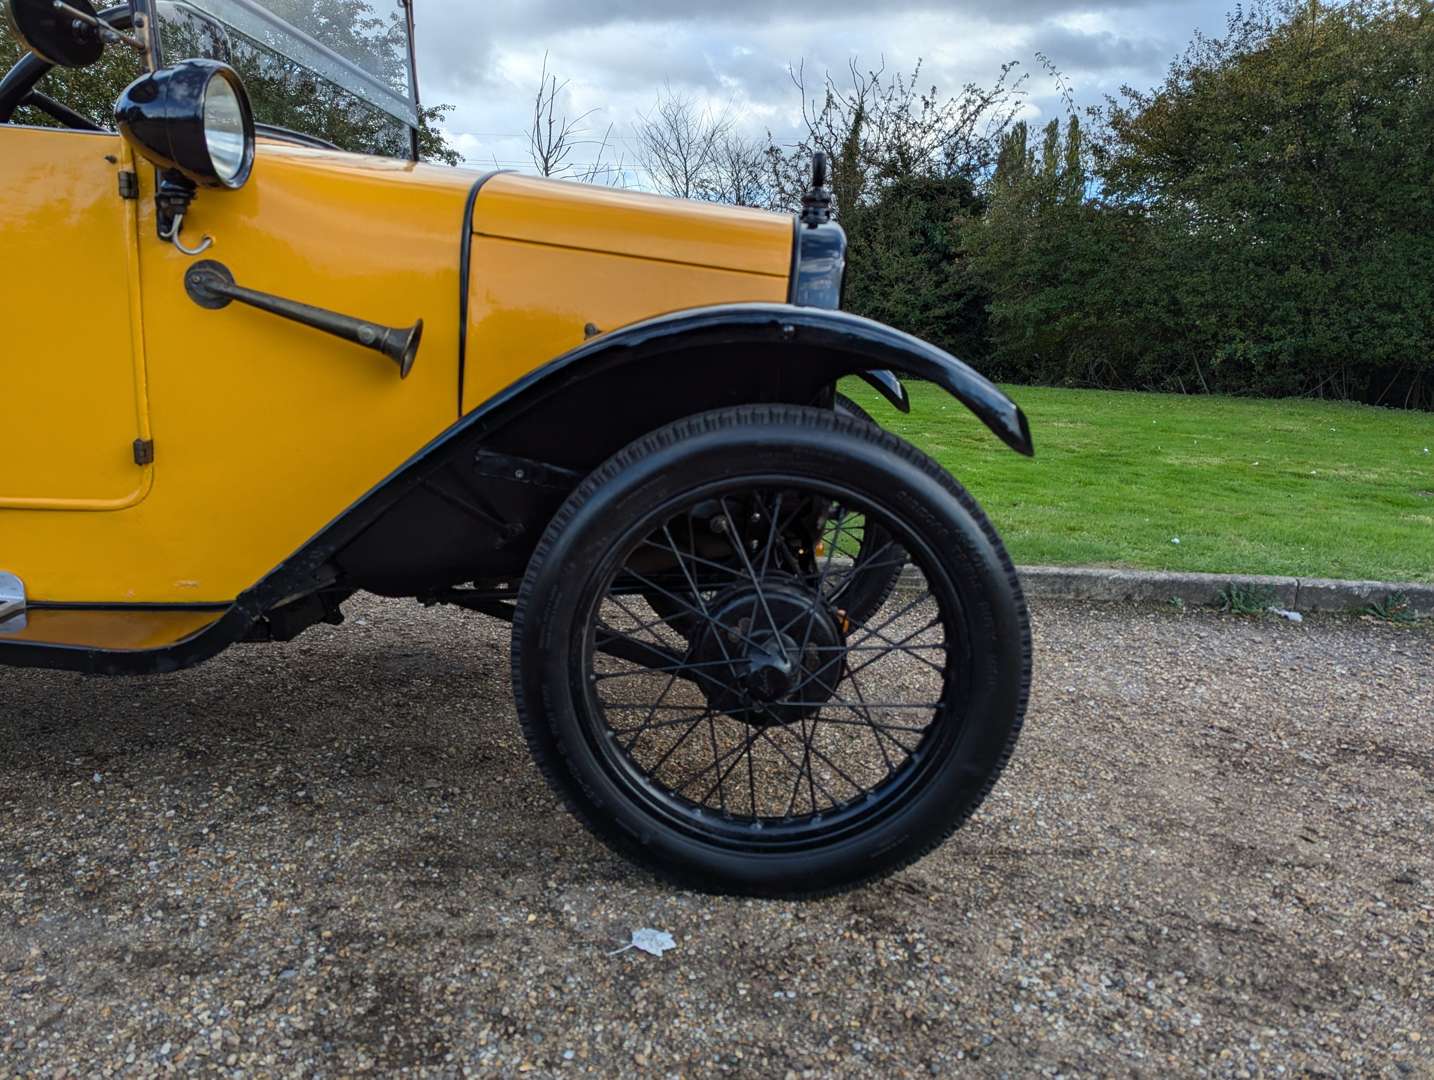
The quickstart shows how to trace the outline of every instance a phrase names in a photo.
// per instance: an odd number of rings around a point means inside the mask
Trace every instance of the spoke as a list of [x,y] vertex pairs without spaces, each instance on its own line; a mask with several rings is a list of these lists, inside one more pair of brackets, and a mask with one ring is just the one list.
[[875,728],[884,731],[894,731],[924,735],[930,731],[931,724],[918,726],[893,724],[876,721],[841,719],[823,715],[813,718],[813,722],[838,726],[867,727]]
[[[808,701],[787,699],[789,703],[798,706],[823,707],[830,705],[840,708],[845,708],[859,715],[864,715],[864,710],[876,709],[901,710],[916,710],[934,714],[943,706],[941,701],[930,703],[886,702],[864,703],[862,709],[837,695],[835,687],[828,686],[825,682],[813,674],[808,683],[814,683],[829,695],[826,701]],[[819,715],[818,722],[835,722]],[[922,728],[912,730],[926,730]],[[838,685],[844,680],[839,680]]]
[[[839,776],[844,780],[860,795],[868,790],[855,781],[819,749],[813,743],[808,744],[810,748],[810,752],[824,762]],[[768,743],[779,750],[790,764],[791,760],[770,735],[772,729],[762,728],[761,733],[765,736]],[[839,805],[843,800],[837,799],[822,785],[823,792],[832,800],[833,805]]]
[[638,625],[629,631],[619,631],[614,627],[609,627],[616,632],[622,632],[630,635],[635,632],[646,631],[651,633],[652,637],[660,643],[666,644],[660,635],[655,632],[656,627],[667,625],[667,620],[659,615],[655,620],[645,621],[643,617],[634,611],[615,595],[609,595],[611,602]]
[[650,579],[636,571],[629,568],[627,572],[648,587],[676,603],[688,612],[702,618],[722,632],[728,632],[736,634],[746,643],[755,647],[756,643],[740,632],[738,628],[727,626],[704,611],[694,607],[681,598],[658,585]]
[[757,600],[767,617],[767,624],[774,633],[778,632],[775,618],[771,612],[761,580],[757,576],[745,549],[745,545],[737,531],[736,526],[724,497],[720,501],[733,547],[740,555],[744,566],[752,582]]
[[882,562],[868,562],[863,559],[852,562],[849,574],[879,570],[906,565],[911,560],[904,558],[895,558]]
[[[730,759],[732,763],[728,768],[728,772],[740,761],[743,747],[739,746],[714,755],[713,761],[687,777],[670,789],[675,794],[680,794],[688,787],[708,774],[716,771],[720,772],[722,765]],[[718,781],[700,798],[694,801],[705,804],[714,792],[718,790],[725,774],[718,776]]]
[[[797,650],[798,657],[804,655],[807,647],[810,643],[811,635],[815,626],[816,620],[814,612],[810,608],[804,613],[808,619],[801,643]],[[826,577],[830,570],[834,554],[834,549],[827,554],[826,565],[821,572],[814,591],[817,597],[825,597],[824,586]],[[799,615],[791,623],[778,630],[779,635],[783,634],[803,616]],[[840,513],[845,515],[846,511],[843,507]]]
[[[782,494],[779,490],[775,497],[775,507],[771,514],[771,528],[763,552],[762,576],[765,578],[770,568],[771,559],[774,551],[780,517]],[[757,503],[765,510],[759,494]]]
[[[939,617],[895,642],[881,633],[875,635],[889,647],[885,652],[867,659],[849,669],[849,673],[856,673],[878,662],[885,656],[895,651],[908,653],[915,660],[929,667],[939,675],[945,676],[945,668],[916,653],[907,643],[914,637],[931,629],[941,621]],[[945,641],[941,645],[945,648]]]
[[[727,574],[738,579],[744,579],[745,575],[740,569],[713,560],[690,551],[683,557],[687,562]],[[650,547],[666,554],[669,548],[648,538],[641,541],[642,545]],[[669,526],[663,525],[663,531],[667,532]]]
[[856,680],[852,678],[852,684],[863,707],[861,715],[873,732],[873,736],[886,764],[888,773],[894,771],[894,766],[881,739],[881,734],[877,728],[866,706],[865,696]]
[[653,721],[658,709],[677,681],[678,676],[674,673],[670,676],[666,685],[654,704],[648,711],[642,725],[637,730],[625,748],[630,752],[645,728],[645,726]]
[[[699,670],[705,668],[715,668],[731,667],[731,662],[727,660],[716,660],[712,661],[682,662],[669,666],[650,666],[640,663],[635,670],[615,672],[605,672],[593,673],[591,677],[595,681],[604,681],[612,679],[627,678],[675,672],[679,673]],[[614,657],[614,659],[627,659],[622,657]],[[628,663],[637,663],[628,659]]]
[[810,741],[813,735],[808,731],[807,718],[805,714],[801,719],[803,750],[803,759],[795,777],[792,795],[788,806],[787,817],[794,816],[797,796],[800,792],[803,776],[806,775],[810,792],[812,813],[816,813],[816,805],[815,788],[810,775]]
[[651,768],[646,770],[649,776],[654,778],[666,762],[708,716],[712,714],[712,710],[710,709],[696,719],[691,725]]
[[[751,811],[753,819],[759,817],[756,792],[753,749],[756,739],[749,739],[746,745],[746,756],[748,768],[749,788],[751,803]],[[753,729],[759,731],[766,729]]]
[[678,564],[692,591],[693,597],[700,609],[702,615],[711,623],[718,625],[719,630],[716,636],[716,640],[725,660],[730,661],[731,657],[726,647],[725,635],[722,631],[720,622],[713,617],[708,609],[694,580],[688,572],[682,555],[671,535],[668,525],[664,524],[663,531],[674,555],[678,559]]
[[[705,719],[707,713],[711,711],[709,708],[696,706],[687,707],[669,706],[665,709],[672,709],[683,708],[688,715],[665,720],[656,720],[642,727],[646,730],[655,730],[679,726],[692,722],[689,715],[694,712],[701,713],[698,719]],[[621,736],[631,734],[639,729],[633,728],[620,728],[608,725],[613,734]]]
[[[878,651],[884,653],[891,652],[891,645],[883,643],[879,644],[846,646],[841,648],[847,653]],[[909,652],[946,650],[947,646],[945,642],[926,644],[905,644],[900,647],[902,651]],[[824,650],[830,652],[830,647]]]
[[[597,628],[605,629],[614,634],[623,634],[629,636],[642,632],[651,632],[657,627],[667,625],[667,620],[660,616],[651,621],[643,622],[640,617],[629,609],[614,596],[609,599],[639,625],[625,629],[614,626],[601,616]],[[652,637],[662,642],[658,634],[652,632]]]
[[[756,729],[760,737],[764,739],[770,745],[790,764],[800,769],[801,768],[771,736],[768,728]],[[809,778],[813,780],[815,786],[820,788],[834,806],[839,805],[841,801],[821,784],[815,782],[815,777],[809,772]],[[817,812],[814,803],[813,813]]]
[[[715,718],[709,715],[708,724],[711,746],[714,757],[714,761],[718,759],[719,752],[716,734]],[[721,810],[725,815],[726,811],[725,794],[722,787],[723,775],[719,775],[717,783],[717,791]],[[704,804],[710,799],[711,791],[701,800]]]
[[659,646],[624,635],[611,633],[607,639],[595,639],[595,646],[597,650],[641,666],[647,666],[649,657],[672,670],[676,668],[685,670],[684,659]]
[[[720,760],[725,760],[728,756],[732,759],[727,768],[719,773],[716,783],[708,791],[700,801],[704,804],[708,802],[714,789],[721,793],[724,781],[740,763],[744,755],[750,757],[750,747],[757,737],[758,729],[752,729],[742,744],[733,750],[729,750],[718,760],[714,760],[713,766],[708,768],[719,767]],[[755,818],[755,805],[752,813]],[[722,807],[725,813],[725,802]]]

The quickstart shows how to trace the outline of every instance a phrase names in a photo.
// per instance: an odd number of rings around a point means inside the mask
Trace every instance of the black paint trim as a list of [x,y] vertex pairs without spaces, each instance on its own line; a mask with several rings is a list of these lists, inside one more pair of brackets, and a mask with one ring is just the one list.
[[458,393],[456,405],[456,415],[461,418],[463,414],[463,399],[466,374],[469,298],[473,225],[477,199],[484,185],[494,177],[513,170],[494,170],[481,175],[473,184],[468,193],[463,216],[460,249],[459,284],[459,316]]
[[254,127],[257,136],[273,140],[315,149],[330,150],[340,152],[342,148],[323,138],[280,126],[256,121]]
[[911,408],[909,396],[899,378],[893,371],[879,369],[873,369],[858,373],[860,377],[884,396],[888,402],[904,414],[909,413]]
[[970,367],[936,347],[882,324],[846,313],[778,304],[747,304],[702,308],[661,316],[595,338],[526,375],[448,428],[375,486],[259,582],[240,595],[217,622],[188,639],[162,650],[111,652],[75,647],[0,641],[0,664],[66,669],[108,675],[166,672],[198,664],[245,636],[251,626],[280,603],[332,585],[331,560],[343,548],[456,457],[471,452],[484,437],[544,403],[555,390],[629,364],[689,348],[748,345],[798,350],[792,359],[817,382],[832,383],[844,375],[889,368],[938,384],[964,403],[1007,444],[1022,454],[1034,454],[1027,421],[1020,409],[995,386]]
[[192,612],[223,611],[232,606],[232,601],[184,603],[177,602],[131,603],[56,602],[38,601],[27,603],[26,611],[96,611],[119,612],[156,612],[187,611]]
[[793,216],[792,222],[793,228],[792,246],[789,273],[789,285],[787,297],[787,303],[796,304],[797,286],[801,263],[802,237],[803,225],[798,217]]

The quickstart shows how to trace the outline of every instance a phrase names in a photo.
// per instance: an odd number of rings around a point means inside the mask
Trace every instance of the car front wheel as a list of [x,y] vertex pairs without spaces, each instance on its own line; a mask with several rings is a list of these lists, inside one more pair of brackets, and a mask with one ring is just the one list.
[[[536,549],[523,584],[513,629],[514,687],[522,726],[540,768],[578,817],[607,845],[679,884],[709,891],[772,896],[811,896],[837,891],[891,872],[928,852],[968,818],[992,787],[1014,748],[1026,704],[1031,659],[1026,613],[1015,573],[994,531],[969,495],[931,459],[874,426],[824,410],[757,405],[693,416],[637,440],[596,470],[560,509]],[[852,613],[827,585],[841,552],[828,538],[833,514],[854,515],[891,538],[912,568],[875,611]]]

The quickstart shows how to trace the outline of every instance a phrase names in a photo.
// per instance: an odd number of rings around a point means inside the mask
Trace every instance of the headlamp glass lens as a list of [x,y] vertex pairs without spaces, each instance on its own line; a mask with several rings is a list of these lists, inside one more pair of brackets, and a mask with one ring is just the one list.
[[219,73],[210,79],[205,92],[204,109],[204,132],[211,161],[220,180],[227,184],[233,183],[243,169],[246,157],[246,137],[243,110],[237,94],[228,79]]

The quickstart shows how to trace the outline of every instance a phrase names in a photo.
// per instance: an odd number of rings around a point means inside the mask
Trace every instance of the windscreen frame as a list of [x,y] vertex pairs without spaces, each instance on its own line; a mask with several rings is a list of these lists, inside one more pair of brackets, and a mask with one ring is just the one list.
[[[418,160],[418,133],[421,111],[419,102],[414,41],[413,0],[396,0],[403,11],[407,42],[403,53],[409,91],[406,97],[369,71],[268,10],[256,0],[177,0],[178,4],[192,8],[216,22],[303,67],[408,128],[411,160]],[[154,69],[186,57],[164,57],[157,0],[132,0],[136,15],[143,15],[150,56]],[[222,15],[224,11],[243,13],[236,20]],[[274,37],[263,35],[267,28]]]

